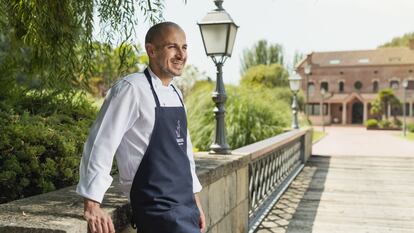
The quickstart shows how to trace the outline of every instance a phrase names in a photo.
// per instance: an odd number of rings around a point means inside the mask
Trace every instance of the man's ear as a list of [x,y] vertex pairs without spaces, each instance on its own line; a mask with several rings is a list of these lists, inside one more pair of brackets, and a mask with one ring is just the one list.
[[145,46],[146,51],[149,57],[151,57],[151,58],[155,56],[155,45],[154,45],[150,43],[146,43]]

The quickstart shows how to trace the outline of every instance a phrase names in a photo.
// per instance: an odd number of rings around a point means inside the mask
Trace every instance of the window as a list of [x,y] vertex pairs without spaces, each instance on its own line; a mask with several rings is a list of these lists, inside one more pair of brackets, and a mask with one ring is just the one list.
[[341,81],[339,83],[339,92],[344,92],[344,83],[345,82]]
[[315,89],[314,83],[313,82],[309,82],[308,85],[308,93],[314,93]]
[[[317,116],[321,114],[320,109],[320,103],[313,103],[306,105],[308,106],[308,110],[307,108],[309,114],[312,115]],[[323,109],[324,115],[328,115],[328,105],[326,104],[324,104]]]
[[324,115],[328,115],[328,104],[324,104],[323,107],[323,109]]
[[307,109],[309,114],[312,115],[320,115],[320,105],[318,102],[317,104],[313,103],[312,104],[308,104],[308,109]]
[[378,81],[374,81],[373,84],[373,92],[376,93],[378,92],[379,86]]
[[409,115],[410,109],[410,104],[409,103],[405,103],[405,116],[411,116]]
[[354,88],[359,91],[359,89],[360,91],[362,87],[362,83],[360,81],[356,81],[354,84]]
[[330,91],[329,90],[328,82],[323,81],[325,82],[321,82],[320,89],[325,89],[326,92]]
[[399,87],[399,81],[395,80],[394,80],[390,82],[390,87],[393,89],[397,90]]
[[368,63],[371,61],[367,58],[361,58],[363,59],[359,59],[358,62],[359,63]]
[[401,61],[401,57],[390,57],[389,60],[389,62],[400,62]]
[[394,116],[402,116],[402,107],[400,106],[391,106],[391,115]]
[[338,59],[332,59],[334,60],[330,60],[329,63],[330,64],[340,64],[340,60]]
[[412,107],[411,105],[411,116],[414,116],[414,102]]
[[414,90],[414,80],[408,80],[408,83],[407,90]]

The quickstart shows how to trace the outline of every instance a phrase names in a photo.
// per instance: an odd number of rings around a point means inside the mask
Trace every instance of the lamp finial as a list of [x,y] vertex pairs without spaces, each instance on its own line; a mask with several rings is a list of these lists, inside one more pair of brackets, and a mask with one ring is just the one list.
[[215,4],[217,7],[216,11],[220,11],[224,10],[223,6],[222,8],[223,0],[215,0],[215,2],[214,0]]

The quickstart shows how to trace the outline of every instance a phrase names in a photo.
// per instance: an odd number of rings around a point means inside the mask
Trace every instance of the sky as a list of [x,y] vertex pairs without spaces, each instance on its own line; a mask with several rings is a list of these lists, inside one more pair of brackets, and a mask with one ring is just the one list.
[[[397,36],[401,36],[406,33],[414,32],[414,0],[256,0],[252,1],[244,0],[224,0],[223,7],[231,16],[239,28],[237,34],[232,56],[225,63],[223,69],[224,83],[238,84],[240,77],[240,61],[244,49],[252,47],[259,40],[264,39],[271,43],[277,43],[283,45],[286,62],[292,63],[293,57],[296,51],[306,54],[311,52],[373,49]],[[201,71],[205,71],[207,75],[214,79],[216,70],[214,63],[205,53],[199,29],[197,24],[207,13],[215,8],[213,0],[186,0],[165,0],[164,20],[178,23],[186,32],[189,56],[187,63],[195,66]],[[143,23],[137,30],[137,42],[144,45],[144,36],[149,27],[148,23]]]

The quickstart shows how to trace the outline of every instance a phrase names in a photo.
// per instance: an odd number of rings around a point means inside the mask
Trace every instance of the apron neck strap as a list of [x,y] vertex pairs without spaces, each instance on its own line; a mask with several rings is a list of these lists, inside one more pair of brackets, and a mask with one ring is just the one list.
[[154,97],[157,107],[160,107],[160,103],[157,95],[154,89],[151,76],[149,73],[148,69],[147,67],[144,71],[144,73],[150,85],[152,93]]
[[171,85],[176,93],[183,107],[184,107],[184,104],[182,99],[176,89],[174,85]]
[[[157,95],[154,89],[151,76],[148,70],[148,68],[147,67],[144,71],[144,73],[150,85],[152,93],[154,97],[157,107],[160,107],[160,103]],[[179,94],[174,86],[175,85],[171,85],[176,93],[183,107],[184,107],[184,103]]]

